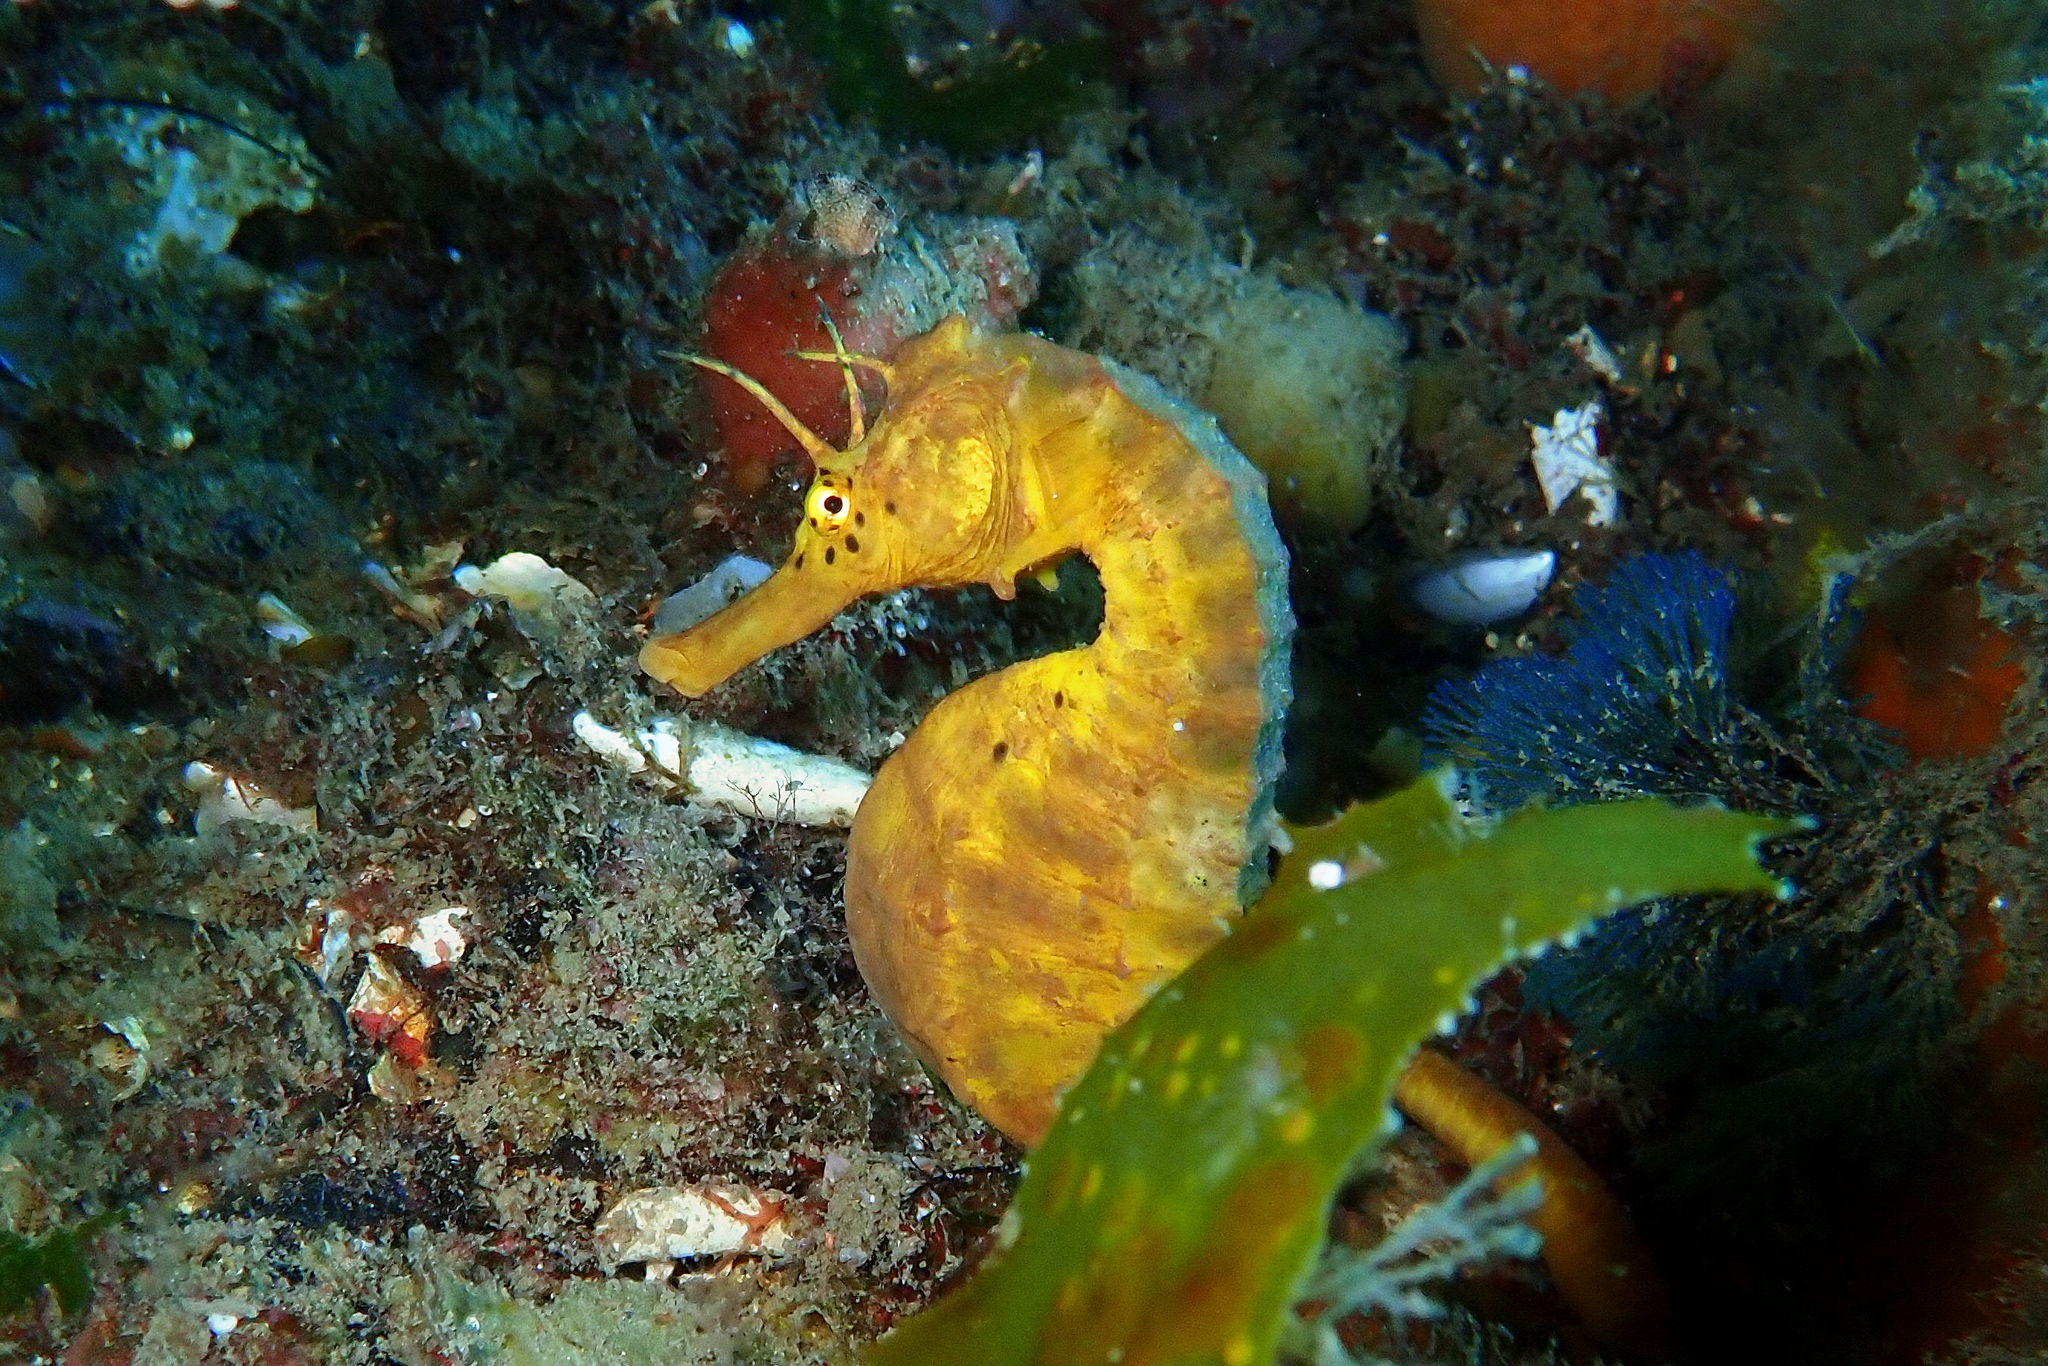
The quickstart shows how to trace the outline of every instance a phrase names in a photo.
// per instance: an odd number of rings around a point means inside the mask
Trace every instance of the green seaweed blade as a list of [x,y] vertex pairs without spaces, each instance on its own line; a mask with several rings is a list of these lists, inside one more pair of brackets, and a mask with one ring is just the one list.
[[[874,1345],[877,1366],[1218,1363],[1263,1366],[1322,1239],[1330,1198],[1355,1157],[1389,1133],[1391,1088],[1412,1049],[1463,1008],[1473,987],[1498,966],[1634,902],[1683,892],[1783,890],[1756,862],[1756,844],[1795,823],[1650,799],[1525,812],[1488,825],[1459,816],[1449,800],[1450,775],[1438,773],[1383,801],[1354,808],[1330,825],[1300,832],[1273,888],[1236,930],[1111,1035],[1031,1160],[994,1251],[967,1284]],[[1311,887],[1308,869],[1326,861],[1346,866],[1351,879],[1332,891]]]
[[0,1315],[9,1315],[32,1305],[41,1286],[50,1286],[64,1314],[75,1314],[91,1303],[92,1289],[91,1242],[120,1218],[117,1211],[108,1211],[51,1232],[38,1239],[29,1239],[7,1231],[0,1231]]
[[1042,48],[1025,48],[985,62],[965,78],[945,87],[928,86],[910,75],[888,0],[787,0],[783,7],[798,43],[828,67],[828,98],[843,117],[869,116],[880,131],[891,136],[931,139],[960,156],[984,155],[1039,134],[1067,116],[1104,97],[1109,69],[1108,43],[1094,34],[1066,39]]

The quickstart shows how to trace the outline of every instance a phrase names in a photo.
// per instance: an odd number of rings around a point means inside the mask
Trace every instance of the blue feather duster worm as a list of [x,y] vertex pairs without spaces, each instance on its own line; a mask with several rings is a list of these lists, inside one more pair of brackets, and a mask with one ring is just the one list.
[[1452,762],[1465,772],[1481,805],[1504,812],[1536,799],[1570,803],[1651,792],[1678,798],[1710,795],[1731,737],[1727,654],[1737,606],[1734,586],[1727,574],[1691,552],[1642,555],[1620,563],[1603,586],[1582,586],[1573,598],[1581,623],[1564,657],[1497,660],[1469,679],[1445,682],[1434,691],[1423,723],[1431,763]]
[[1958,1026],[1950,913],[1931,897],[1925,845],[1900,842],[1875,774],[1885,767],[1884,746],[1854,714],[1835,680],[1852,625],[1846,579],[1829,585],[1808,627],[1770,635],[1768,650],[1752,649],[1776,624],[1739,599],[1735,580],[1694,552],[1635,556],[1573,596],[1578,619],[1563,656],[1498,660],[1433,692],[1423,723],[1429,761],[1458,764],[1479,807],[1502,813],[1532,801],[1571,803],[1648,794],[1821,817],[1814,832],[1778,843],[1772,857],[1799,892],[1782,906],[1754,898],[1675,898],[1620,912],[1575,947],[1527,963],[1521,993],[1527,1008],[1563,1017],[1581,1048],[1636,1084],[1685,1098],[1659,1138],[1639,1149],[1649,1205],[1668,1211],[1734,1207],[1732,1192],[1755,1192],[1758,1221],[1798,1208],[1819,1161],[1835,1162],[1853,1134],[1883,1133],[1894,1157],[1921,1141],[1944,1046]]

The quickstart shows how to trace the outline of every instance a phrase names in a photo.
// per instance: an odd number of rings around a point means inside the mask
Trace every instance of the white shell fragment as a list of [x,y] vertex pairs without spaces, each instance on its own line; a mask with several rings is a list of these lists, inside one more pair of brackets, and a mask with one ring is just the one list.
[[648,767],[648,756],[625,734],[605,726],[585,710],[576,713],[571,720],[571,731],[584,745],[608,762],[628,773],[641,773]]
[[671,595],[661,603],[649,625],[649,634],[659,636],[680,633],[699,624],[755,588],[772,574],[772,567],[762,561],[743,555],[732,555],[723,560],[702,578]]
[[274,594],[266,592],[258,597],[255,606],[255,616],[261,628],[267,636],[286,645],[302,644],[317,634],[306,620]]
[[1549,428],[1529,423],[1532,448],[1531,460],[1549,511],[1553,513],[1576,493],[1583,494],[1589,507],[1587,523],[1592,526],[1609,526],[1618,519],[1619,505],[1616,470],[1599,455],[1598,426],[1605,412],[1600,401],[1596,398],[1575,409],[1558,409]]
[[1420,610],[1441,622],[1462,626],[1487,627],[1528,612],[1549,584],[1555,572],[1557,554],[1549,549],[1464,557],[1451,564],[1420,575],[1411,586],[1411,599]]
[[559,603],[594,603],[596,595],[578,580],[536,555],[526,552],[510,552],[484,568],[464,564],[456,568],[452,576],[456,585],[474,597],[503,597],[515,611],[551,617]]
[[849,827],[872,778],[864,771],[827,756],[809,754],[706,722],[664,718],[631,737],[596,720],[588,711],[580,711],[571,719],[571,731],[593,752],[624,771],[679,779],[695,801],[750,816],[799,825]]
[[849,827],[872,779],[869,774],[833,758],[808,754],[708,723],[692,723],[686,781],[697,800],[747,815],[802,825]]
[[200,760],[186,764],[181,776],[185,787],[202,798],[195,820],[195,833],[205,837],[231,822],[249,822],[309,833],[318,829],[316,808],[290,808],[248,780],[222,771]]
[[468,941],[454,920],[471,914],[466,906],[455,905],[441,908],[418,918],[408,925],[391,926],[377,936],[379,942],[397,944],[413,952],[423,966],[431,968],[447,965],[459,960],[466,952]]
[[1624,377],[1619,361],[1610,347],[1589,324],[1582,324],[1578,330],[1566,339],[1566,345],[1583,363],[1609,383],[1618,387],[1622,385]]
[[785,1209],[790,1200],[780,1193],[717,1182],[686,1186],[644,1188],[628,1193],[598,1220],[593,1237],[601,1265],[609,1272],[626,1263],[656,1264],[745,1253],[779,1256],[789,1251],[791,1236]]

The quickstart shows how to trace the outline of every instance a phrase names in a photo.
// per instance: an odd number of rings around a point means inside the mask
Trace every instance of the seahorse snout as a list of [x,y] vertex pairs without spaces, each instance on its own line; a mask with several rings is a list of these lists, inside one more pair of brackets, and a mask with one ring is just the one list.
[[687,631],[650,638],[639,653],[641,670],[692,698],[699,697],[763,655],[813,633],[860,595],[860,588],[848,593],[846,584],[829,575],[809,571],[792,561],[750,592],[710,618]]

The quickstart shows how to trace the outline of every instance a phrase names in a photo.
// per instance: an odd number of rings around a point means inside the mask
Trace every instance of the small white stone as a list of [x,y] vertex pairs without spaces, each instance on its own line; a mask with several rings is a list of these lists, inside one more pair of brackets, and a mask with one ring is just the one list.
[[31,470],[15,474],[8,480],[7,491],[8,500],[22,520],[38,532],[47,532],[56,520],[56,507],[45,482],[37,472]]
[[755,49],[755,38],[748,26],[734,18],[722,17],[714,22],[715,41],[735,57],[744,60],[752,56]]
[[1307,879],[1311,887],[1318,890],[1330,890],[1342,885],[1344,878],[1343,866],[1339,862],[1332,860],[1323,860],[1312,864],[1308,871]]

